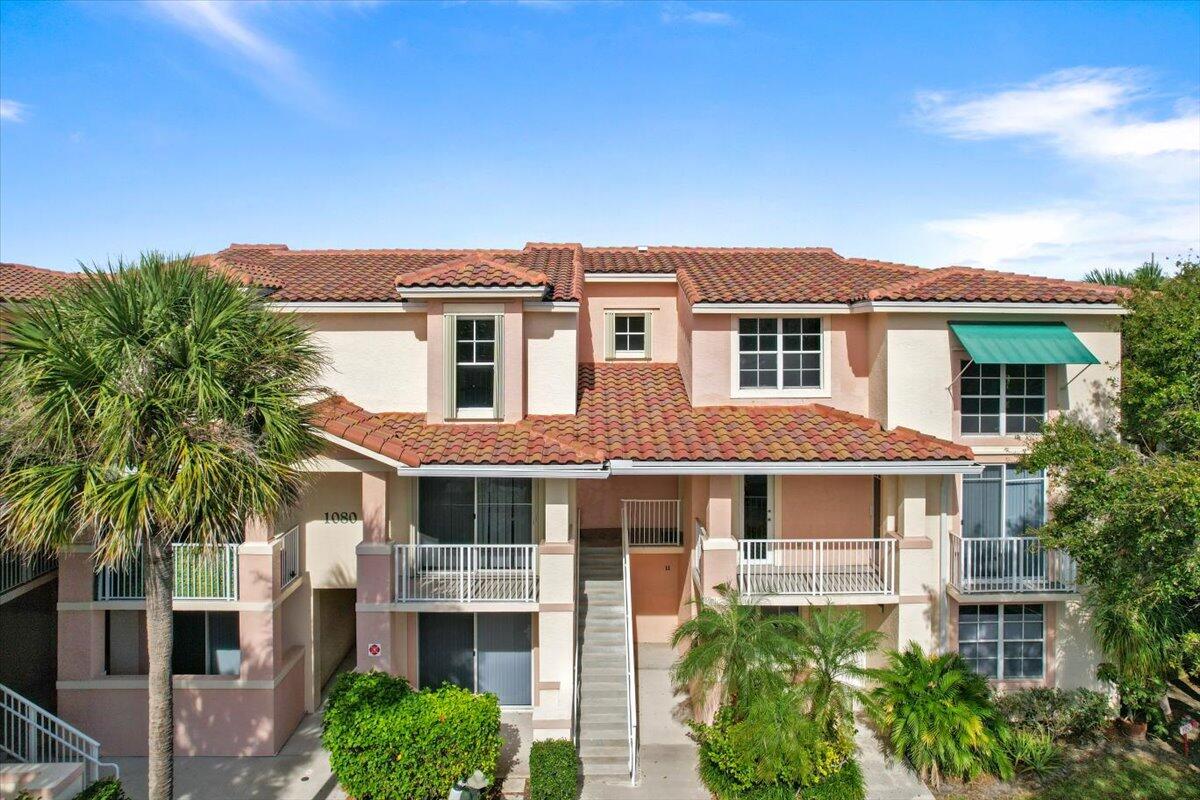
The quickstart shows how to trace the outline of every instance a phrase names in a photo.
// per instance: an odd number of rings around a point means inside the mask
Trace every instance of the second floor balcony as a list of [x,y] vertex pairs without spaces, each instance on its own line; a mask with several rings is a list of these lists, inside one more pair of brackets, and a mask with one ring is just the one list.
[[395,599],[397,603],[420,602],[536,602],[538,598],[538,552],[535,544],[395,544]]
[[[236,601],[238,597],[238,544],[230,543],[208,548],[192,544],[174,544],[174,600]],[[144,563],[142,558],[134,558],[130,564],[120,568],[103,568],[96,573],[94,596],[97,601],[139,601],[145,599],[144,575]]]
[[863,538],[859,539],[741,539],[738,544],[738,585],[743,595],[752,598],[863,595],[889,596],[895,594],[896,540],[892,538]]
[[1073,593],[1078,591],[1076,563],[1063,551],[1045,548],[1037,537],[965,538],[951,534],[950,583],[953,588],[964,594],[996,594],[1005,593],[1040,594]]

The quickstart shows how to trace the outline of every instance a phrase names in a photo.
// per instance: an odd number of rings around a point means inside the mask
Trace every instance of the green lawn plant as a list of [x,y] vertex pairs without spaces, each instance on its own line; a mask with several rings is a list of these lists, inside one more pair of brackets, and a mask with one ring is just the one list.
[[331,768],[343,789],[357,800],[443,800],[454,783],[479,770],[492,782],[501,747],[499,702],[494,694],[478,694],[450,685],[415,692],[405,680],[379,672],[342,674],[330,695],[323,722],[322,744],[329,751]]
[[529,761],[529,800],[575,800],[578,790],[580,764],[575,745],[568,739],[534,741],[531,746]]
[[837,611],[828,606],[800,619],[799,638],[800,647],[799,660],[802,665],[801,695],[806,701],[810,715],[830,737],[846,736],[852,733],[852,715],[855,702],[865,700],[866,694],[861,687],[874,673],[862,665],[866,653],[876,647],[883,634],[866,629],[862,613],[856,610]]
[[1007,780],[1013,773],[1011,761],[999,746],[996,728],[1002,723],[991,701],[990,690],[985,679],[971,669],[957,653],[927,655],[917,643],[911,643],[906,650],[890,652],[888,668],[878,674],[879,685],[872,691],[870,705],[871,716],[894,755],[910,764],[925,782],[938,786],[945,776],[967,780],[992,771]]
[[1015,729],[1044,734],[1057,742],[1086,742],[1098,738],[1115,714],[1108,696],[1102,693],[1082,688],[1067,690],[1043,687],[1018,690],[1004,694],[997,699],[996,706],[1001,716]]

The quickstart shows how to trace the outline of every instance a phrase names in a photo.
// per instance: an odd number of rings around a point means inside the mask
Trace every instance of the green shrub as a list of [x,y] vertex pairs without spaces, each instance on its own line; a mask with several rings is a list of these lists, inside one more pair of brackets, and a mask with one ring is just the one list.
[[1019,730],[1042,733],[1056,741],[1085,741],[1098,737],[1102,729],[1113,717],[1113,710],[1108,697],[1101,693],[1080,688],[1067,691],[1049,688],[1035,688],[1017,691],[1001,696],[996,703],[998,711],[1011,725]]
[[927,656],[920,646],[913,642],[904,652],[892,651],[889,655],[889,667],[878,673],[879,686],[871,693],[870,714],[893,753],[910,764],[927,783],[937,786],[945,776],[970,780],[985,772],[993,772],[1006,779],[1012,776],[1011,763],[998,745],[995,730],[1002,722],[992,703],[990,691],[985,679],[973,671],[957,653]]
[[574,744],[568,740],[545,740],[534,742],[531,747],[529,761],[529,800],[574,800],[578,790],[579,760]]
[[330,754],[331,768],[345,792],[360,800],[442,800],[456,781],[479,769],[492,781],[502,742],[499,730],[499,702],[493,694],[474,694],[462,688],[447,685],[431,690],[413,691],[407,681],[379,672],[342,674],[332,690],[324,717],[323,744]]
[[865,800],[866,796],[865,784],[861,770],[857,762],[850,758],[837,772],[829,776],[813,787],[803,790],[800,796],[800,800]]
[[76,796],[74,800],[129,800],[128,796],[124,791],[120,782],[114,778],[108,778],[93,783]]
[[1044,777],[1062,764],[1062,754],[1050,735],[1045,732],[1015,728],[1001,729],[998,739],[998,747],[1017,772]]
[[848,739],[828,740],[823,734],[821,726],[806,716],[799,698],[786,691],[779,697],[762,699],[752,704],[750,712],[744,719],[738,719],[733,709],[727,706],[719,710],[712,725],[692,724],[699,743],[700,774],[706,785],[721,800],[773,800],[776,796],[793,800],[800,789],[813,786],[841,770],[853,751],[853,743]]

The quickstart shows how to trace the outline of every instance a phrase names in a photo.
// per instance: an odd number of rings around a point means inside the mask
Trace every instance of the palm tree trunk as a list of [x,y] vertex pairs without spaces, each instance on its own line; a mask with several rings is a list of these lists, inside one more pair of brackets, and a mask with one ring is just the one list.
[[148,794],[149,800],[173,800],[173,690],[172,685],[173,623],[172,606],[173,584],[173,552],[170,544],[152,540],[146,545],[145,584],[149,670]]

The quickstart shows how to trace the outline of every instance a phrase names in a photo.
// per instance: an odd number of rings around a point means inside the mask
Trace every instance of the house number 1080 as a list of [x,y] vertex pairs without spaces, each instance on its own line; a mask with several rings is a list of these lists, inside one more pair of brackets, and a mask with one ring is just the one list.
[[336,511],[338,512],[324,512],[324,521],[327,523],[354,523],[358,521],[358,516],[356,512]]

